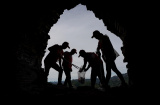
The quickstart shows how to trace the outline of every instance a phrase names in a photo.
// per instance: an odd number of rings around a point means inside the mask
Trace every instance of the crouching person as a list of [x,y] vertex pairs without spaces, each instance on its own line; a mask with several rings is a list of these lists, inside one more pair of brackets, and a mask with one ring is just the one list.
[[[85,50],[80,50],[79,53],[79,58],[80,56],[84,58],[84,65],[83,65],[81,70],[78,72],[87,71],[91,66],[91,87],[94,88],[95,88],[95,86],[97,75],[102,85],[102,87],[106,88],[105,87],[105,80],[104,71],[103,64],[102,60],[97,56],[99,55],[97,55],[93,52],[85,52]],[[87,63],[88,63],[88,67],[86,68]]]

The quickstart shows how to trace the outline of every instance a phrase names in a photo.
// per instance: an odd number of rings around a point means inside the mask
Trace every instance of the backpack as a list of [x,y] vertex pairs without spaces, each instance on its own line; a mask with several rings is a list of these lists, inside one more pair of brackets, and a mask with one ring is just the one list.
[[54,45],[48,48],[49,51],[55,51],[59,49],[59,45],[57,44]]

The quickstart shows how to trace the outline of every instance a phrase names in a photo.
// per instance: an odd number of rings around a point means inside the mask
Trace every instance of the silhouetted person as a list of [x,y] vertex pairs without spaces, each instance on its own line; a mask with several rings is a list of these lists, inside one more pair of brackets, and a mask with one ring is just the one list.
[[107,70],[106,79],[106,86],[110,87],[109,86],[108,84],[111,77],[111,69],[115,72],[120,79],[121,80],[121,84],[122,86],[126,86],[126,83],[122,75],[119,70],[118,70],[116,66],[115,61],[116,58],[118,53],[115,51],[108,36],[106,35],[104,35],[97,30],[96,29],[93,33],[93,36],[90,38],[97,38],[95,39],[99,40],[97,48],[97,53],[100,53],[100,49],[102,53],[102,57],[106,64],[106,72]]
[[66,76],[64,83],[64,86],[67,86],[68,83],[69,88],[72,88],[73,87],[71,82],[71,78],[72,66],[72,54],[73,56],[76,52],[77,55],[77,53],[76,49],[72,49],[70,52],[66,51],[65,53],[64,51],[64,55],[62,64],[64,72]]
[[[69,43],[67,42],[65,42],[61,45],[56,44],[48,48],[48,49],[50,52],[46,57],[44,61],[45,71],[46,80],[48,77],[50,68],[52,67],[53,68],[57,71],[59,72],[58,79],[58,84],[56,85],[62,85],[61,80],[62,82],[62,75],[63,71],[61,62],[63,55],[63,49],[66,49],[67,47],[70,48],[69,45]],[[59,65],[56,63],[59,59]]]
[[[81,70],[78,71],[80,72],[84,71],[82,70],[87,71],[91,66],[91,87],[94,88],[95,88],[95,86],[97,75],[102,85],[102,87],[105,87],[105,80],[104,71],[103,64],[102,60],[97,56],[99,55],[97,55],[93,52],[85,52],[85,50],[80,50],[79,53],[79,58],[80,56],[84,58],[84,65],[83,65]],[[88,63],[88,67],[86,68],[87,63]]]

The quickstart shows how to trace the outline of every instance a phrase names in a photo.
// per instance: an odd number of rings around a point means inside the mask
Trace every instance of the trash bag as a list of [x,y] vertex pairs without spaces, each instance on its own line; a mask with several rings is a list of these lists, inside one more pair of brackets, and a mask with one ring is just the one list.
[[78,72],[78,82],[80,82],[82,84],[86,83],[85,82],[85,73],[87,72],[83,71],[82,72]]

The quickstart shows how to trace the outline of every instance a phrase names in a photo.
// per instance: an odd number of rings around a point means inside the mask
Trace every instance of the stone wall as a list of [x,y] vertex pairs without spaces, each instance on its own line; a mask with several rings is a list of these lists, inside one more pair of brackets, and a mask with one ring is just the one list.
[[[135,11],[133,13],[132,7],[129,5],[117,3],[103,2],[96,2],[94,1],[90,2],[87,0],[73,0],[63,1],[59,0],[55,2],[38,2],[34,3],[28,2],[17,2],[19,3],[14,2],[11,7],[9,4],[6,8],[10,8],[4,12],[4,22],[5,22],[3,26],[5,30],[4,41],[5,43],[9,43],[4,47],[4,51],[3,55],[8,57],[3,59],[4,73],[4,88],[8,93],[8,89],[12,92],[15,90],[19,91],[32,92],[34,91],[32,87],[39,87],[43,88],[43,74],[44,70],[41,67],[41,61],[44,55],[46,46],[47,46],[47,42],[50,37],[49,37],[48,33],[50,29],[58,20],[61,14],[63,13],[64,9],[70,9],[80,3],[87,6],[87,10],[92,10],[97,18],[102,19],[108,30],[109,30],[118,36],[123,41],[123,45],[122,49],[124,56],[124,62],[128,62],[127,67],[131,85],[134,86],[140,85],[142,83],[139,83],[140,75],[137,74],[137,71],[141,73],[140,67],[138,69],[139,63],[133,55],[139,55],[136,47],[138,47],[139,43],[134,44],[134,40],[136,40],[135,34],[139,31],[134,29],[136,25],[140,20],[136,18]],[[131,21],[134,19],[136,22]]]

